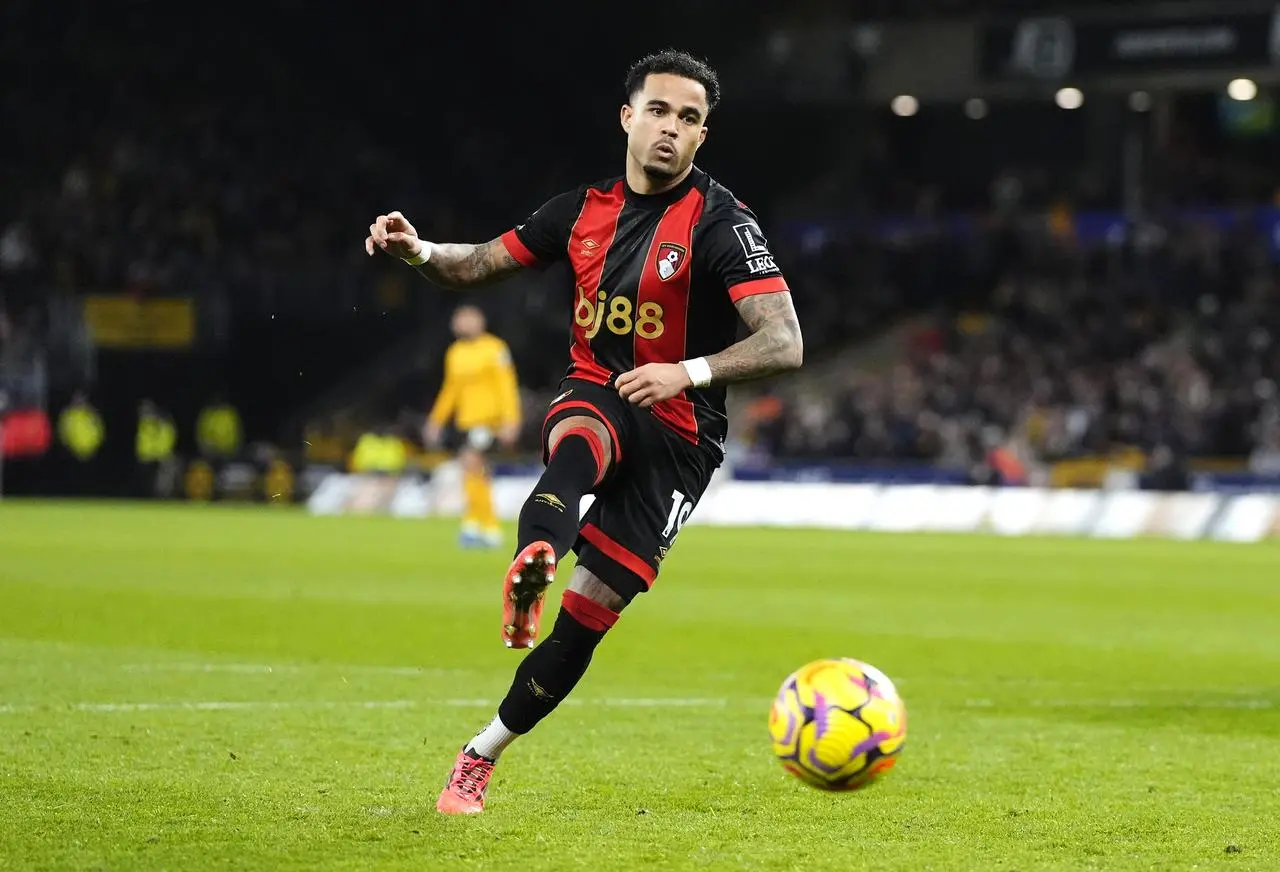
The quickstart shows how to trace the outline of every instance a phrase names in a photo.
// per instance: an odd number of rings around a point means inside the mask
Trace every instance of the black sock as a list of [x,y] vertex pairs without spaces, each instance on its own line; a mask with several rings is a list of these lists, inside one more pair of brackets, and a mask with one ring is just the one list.
[[527,733],[565,698],[586,671],[595,649],[607,631],[589,629],[561,607],[551,634],[525,657],[518,668],[512,684],[497,711],[502,724],[513,733]]
[[563,558],[573,545],[578,535],[581,498],[594,486],[598,475],[597,459],[586,438],[571,433],[563,437],[557,445],[539,482],[523,505],[519,516],[516,554],[532,542],[543,540],[551,545],[558,560]]

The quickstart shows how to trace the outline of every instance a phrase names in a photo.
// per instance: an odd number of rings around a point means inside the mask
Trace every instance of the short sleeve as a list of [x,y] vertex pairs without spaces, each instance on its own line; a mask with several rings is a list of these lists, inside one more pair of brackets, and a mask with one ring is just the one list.
[[553,262],[566,257],[570,234],[580,208],[583,196],[581,191],[570,191],[556,196],[546,202],[527,218],[525,222],[506,232],[501,238],[508,251],[518,262],[527,267]]
[[750,295],[789,291],[788,285],[769,248],[767,239],[753,213],[738,203],[734,208],[715,218],[707,230],[707,237],[703,242],[710,273],[722,281],[733,303]]

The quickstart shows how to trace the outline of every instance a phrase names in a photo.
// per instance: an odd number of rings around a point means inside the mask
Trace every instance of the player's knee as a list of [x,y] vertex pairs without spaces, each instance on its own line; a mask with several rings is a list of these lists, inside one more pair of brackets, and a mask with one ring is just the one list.
[[562,601],[565,609],[580,622],[595,629],[606,630],[614,625],[627,604],[626,600],[586,567],[576,566]]
[[571,434],[598,441],[604,450],[606,459],[611,461],[614,450],[611,434],[605,424],[595,417],[584,415],[575,415],[563,419],[554,425],[548,437],[548,454],[554,454],[562,439]]
[[585,441],[595,460],[598,471],[597,481],[601,480],[614,461],[615,449],[610,432],[603,422],[593,417],[584,415],[575,415],[557,422],[548,436],[548,458],[553,459],[557,450],[565,439],[580,438]]

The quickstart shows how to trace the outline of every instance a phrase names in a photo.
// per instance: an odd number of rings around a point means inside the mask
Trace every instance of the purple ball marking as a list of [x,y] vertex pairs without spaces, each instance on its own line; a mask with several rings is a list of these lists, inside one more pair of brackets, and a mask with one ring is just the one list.
[[816,756],[816,749],[811,748],[808,753],[808,763],[815,769],[824,774],[831,774],[839,770],[843,764],[838,764],[831,766],[826,764]]
[[820,692],[815,691],[815,704],[813,708],[813,716],[815,723],[815,738],[820,739],[827,729],[828,723],[828,714],[827,703],[824,695]]
[[886,701],[893,701],[893,696],[885,692],[881,685],[873,683],[868,689],[869,695],[874,698]]
[[[812,716],[815,726],[814,741],[820,740],[828,728],[828,706],[824,695],[819,691],[815,691],[815,704],[812,711]],[[810,748],[807,755],[808,763],[816,770],[822,773],[829,774],[834,773],[840,768],[841,764],[832,766],[824,763],[816,755],[816,748]]]
[[867,739],[857,744],[850,753],[849,760],[851,761],[862,755],[875,749],[880,743],[892,738],[892,734],[885,732],[874,733]]

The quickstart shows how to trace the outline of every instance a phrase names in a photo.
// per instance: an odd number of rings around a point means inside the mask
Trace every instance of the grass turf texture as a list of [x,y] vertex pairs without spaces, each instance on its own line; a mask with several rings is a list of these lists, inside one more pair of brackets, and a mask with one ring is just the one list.
[[[501,760],[483,817],[442,819],[432,805],[458,746],[489,717],[520,656],[499,646],[499,581],[508,553],[458,552],[451,522],[312,518],[292,510],[53,504],[0,502],[0,868],[155,869],[842,869],[875,870],[1280,869],[1280,550],[1270,546],[863,535],[808,531],[686,529],[653,593],[639,599],[606,640],[574,698]],[[907,702],[911,727],[904,758],[883,782],[859,794],[827,795],[795,783],[769,755],[766,711],[782,677],[810,659],[836,654],[865,659],[894,677]]]

